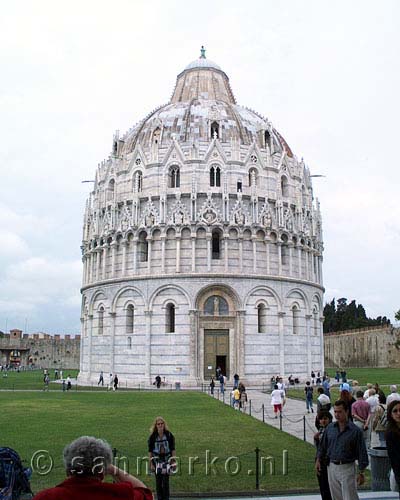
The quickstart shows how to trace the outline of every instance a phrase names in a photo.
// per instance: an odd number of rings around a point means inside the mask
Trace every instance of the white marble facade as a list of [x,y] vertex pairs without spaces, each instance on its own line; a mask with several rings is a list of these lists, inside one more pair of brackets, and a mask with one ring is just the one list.
[[84,216],[83,241],[82,331],[80,379],[82,383],[95,382],[100,371],[117,373],[121,381],[129,385],[148,384],[159,374],[171,383],[179,381],[185,386],[193,386],[209,379],[219,364],[230,379],[236,371],[247,383],[264,383],[274,374],[304,376],[312,370],[323,370],[322,306],[323,302],[321,216],[318,201],[314,202],[310,174],[304,163],[295,157],[285,141],[268,120],[254,111],[237,105],[226,74],[214,63],[205,58],[203,54],[179,74],[170,103],[153,111],[123,136],[114,135],[110,157],[98,165],[93,192],[89,196]]

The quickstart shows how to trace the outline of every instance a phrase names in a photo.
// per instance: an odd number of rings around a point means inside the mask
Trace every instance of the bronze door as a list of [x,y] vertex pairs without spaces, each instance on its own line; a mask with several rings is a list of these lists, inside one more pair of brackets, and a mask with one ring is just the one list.
[[216,370],[218,366],[221,368],[221,373],[229,378],[229,330],[225,329],[226,330],[204,330],[204,378],[210,378],[216,375]]

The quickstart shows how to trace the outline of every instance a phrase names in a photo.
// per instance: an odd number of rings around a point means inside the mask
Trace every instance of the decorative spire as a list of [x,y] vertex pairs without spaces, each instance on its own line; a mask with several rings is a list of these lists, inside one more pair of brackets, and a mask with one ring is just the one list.
[[206,57],[205,53],[206,49],[205,50],[204,46],[201,46],[201,53],[200,58],[206,59]]

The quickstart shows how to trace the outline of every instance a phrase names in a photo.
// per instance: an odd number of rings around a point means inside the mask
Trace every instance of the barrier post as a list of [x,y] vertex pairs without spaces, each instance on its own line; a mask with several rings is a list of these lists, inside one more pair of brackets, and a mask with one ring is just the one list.
[[282,414],[280,411],[279,420],[279,427],[282,432]]
[[251,417],[252,413],[252,400],[250,400],[249,403],[249,414]]
[[262,419],[264,424],[265,422],[265,414],[264,409],[265,411],[264,404],[263,402],[262,407]]
[[303,440],[306,441],[306,417],[304,414],[303,419]]
[[260,450],[257,446],[255,450],[256,458],[256,465],[255,469],[256,481],[256,490],[259,490],[260,488],[259,475],[259,454]]

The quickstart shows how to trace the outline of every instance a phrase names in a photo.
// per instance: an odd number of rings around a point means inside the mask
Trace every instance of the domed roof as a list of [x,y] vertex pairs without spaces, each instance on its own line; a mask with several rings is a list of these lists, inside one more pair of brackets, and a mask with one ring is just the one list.
[[206,59],[204,46],[202,47],[200,57],[191,63],[179,74],[171,100],[168,104],[153,111],[141,122],[127,133],[124,138],[126,153],[132,151],[138,141],[143,144],[148,144],[156,128],[162,129],[162,141],[164,145],[174,138],[183,142],[195,142],[209,139],[209,128],[212,121],[219,123],[221,138],[224,142],[238,139],[241,144],[251,144],[259,135],[267,131],[274,136],[277,144],[292,157],[292,153],[284,140],[264,117],[253,111],[238,105],[235,99],[227,76],[216,63]]
[[220,67],[214,62],[206,58],[205,53],[205,49],[203,45],[201,48],[201,54],[199,58],[193,61],[189,64],[186,66],[184,71],[199,68],[211,68],[216,69],[222,71]]

